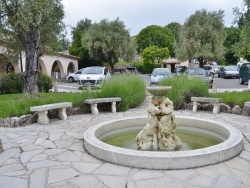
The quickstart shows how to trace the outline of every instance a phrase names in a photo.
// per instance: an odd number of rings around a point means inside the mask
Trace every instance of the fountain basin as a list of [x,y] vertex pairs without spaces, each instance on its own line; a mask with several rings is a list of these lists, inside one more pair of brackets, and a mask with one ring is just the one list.
[[229,159],[235,156],[241,152],[243,148],[243,142],[242,144],[243,137],[240,131],[228,124],[219,122],[212,120],[206,120],[199,118],[195,118],[180,116],[176,116],[175,120],[178,126],[184,126],[198,128],[210,131],[217,133],[226,139],[225,141],[219,144],[201,149],[185,151],[161,151],[157,152],[133,150],[113,146],[100,141],[98,138],[102,135],[108,132],[122,128],[131,127],[141,125],[146,125],[148,118],[146,117],[130,117],[117,120],[103,122],[92,127],[85,131],[84,136],[84,145],[86,150],[92,155],[99,159],[112,163],[120,165],[138,168],[155,169],[182,169],[191,168],[218,163]]

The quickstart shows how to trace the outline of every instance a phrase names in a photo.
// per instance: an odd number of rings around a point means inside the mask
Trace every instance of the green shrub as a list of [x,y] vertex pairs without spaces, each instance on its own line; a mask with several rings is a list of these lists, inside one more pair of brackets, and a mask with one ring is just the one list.
[[52,87],[53,85],[51,77],[49,77],[49,76],[42,73],[39,73],[39,75],[37,83],[39,90],[39,92],[49,92],[49,91]]
[[0,93],[5,94],[22,93],[22,78],[20,73],[16,74],[17,73],[8,73],[10,74],[3,75],[0,81]]
[[[19,73],[11,73],[3,76],[0,81],[0,93],[5,94],[21,93],[23,92],[22,87],[22,75]],[[53,85],[52,83],[52,79],[48,76],[44,74],[40,73],[38,77],[38,81],[37,84],[40,92],[49,92]]]
[[145,83],[143,79],[140,75],[132,74],[128,75],[122,75],[112,76],[112,77],[109,82],[104,83],[104,84],[101,91],[97,93],[96,97],[100,98],[111,97],[121,97],[121,101],[117,105],[117,111],[124,111],[130,108],[132,108],[136,107],[142,103],[145,99],[146,95],[146,87]]
[[173,77],[165,79],[160,82],[159,81],[159,85],[164,86],[172,86],[172,90],[167,96],[169,99],[173,101],[175,110],[177,110],[181,108],[181,107],[184,103],[188,103],[191,101],[191,97],[202,97],[209,96],[208,88],[209,86],[202,81],[202,80],[198,78],[194,79],[189,79],[188,77],[184,76],[173,76]]

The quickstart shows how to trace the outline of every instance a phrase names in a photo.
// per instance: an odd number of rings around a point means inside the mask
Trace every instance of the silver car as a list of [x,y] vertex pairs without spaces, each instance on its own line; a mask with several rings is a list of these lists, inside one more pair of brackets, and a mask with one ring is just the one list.
[[104,82],[109,80],[111,76],[110,72],[109,71],[106,67],[94,66],[92,67],[88,67],[84,69],[79,77],[78,84],[80,84],[82,86],[87,86],[89,83],[91,86],[92,87],[96,87],[100,88]]
[[236,66],[223,66],[225,67],[221,67],[218,72],[218,77],[221,78],[219,77],[228,78],[233,78],[231,77],[239,78],[239,71],[238,71]]
[[189,68],[189,70],[188,68],[184,74],[185,75],[186,75],[190,78],[197,78],[197,77],[201,79],[211,87],[209,88],[212,88],[213,82],[213,78],[211,76],[207,75],[207,72],[206,74],[205,69],[201,68]]
[[79,69],[79,70],[73,73],[69,73],[66,78],[67,81],[72,82],[78,81],[79,77],[79,76],[82,72],[84,69],[83,67],[83,69]]
[[169,69],[167,68],[155,68],[152,72],[152,74],[149,74],[150,78],[150,86],[154,84],[156,84],[157,86],[158,82],[159,82],[164,79],[168,77],[172,76],[172,75]]

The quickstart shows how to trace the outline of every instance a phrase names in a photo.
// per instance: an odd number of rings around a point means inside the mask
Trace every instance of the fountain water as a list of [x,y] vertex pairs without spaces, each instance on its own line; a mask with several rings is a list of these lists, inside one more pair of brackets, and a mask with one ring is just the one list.
[[[89,153],[98,158],[112,163],[139,168],[158,169],[183,169],[196,167],[213,164],[227,160],[235,156],[243,149],[242,134],[235,128],[227,124],[211,120],[206,120],[199,118],[194,118],[181,116],[177,116],[174,119],[172,103],[168,98],[161,97],[172,89],[168,87],[150,87],[146,89],[154,96],[149,106],[149,117],[132,117],[104,122],[89,128],[84,134],[84,144],[85,148]],[[183,151],[173,151],[181,146],[181,140],[175,135],[176,127],[176,123],[179,126],[192,131],[192,130],[197,129],[207,131],[208,133],[217,134],[223,138],[224,142],[212,146],[199,149]],[[133,129],[136,127],[145,125],[143,130],[136,136],[137,144],[141,150],[135,150],[118,147],[104,143],[101,139],[103,135],[108,134],[114,131],[123,132],[124,129]],[[161,151],[147,151],[150,150],[155,150],[159,148]],[[147,132],[149,127],[150,133]]]

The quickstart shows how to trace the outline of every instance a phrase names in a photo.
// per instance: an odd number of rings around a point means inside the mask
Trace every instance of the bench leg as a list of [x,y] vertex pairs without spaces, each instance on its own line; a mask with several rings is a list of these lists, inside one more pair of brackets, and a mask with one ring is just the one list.
[[58,115],[61,120],[67,120],[66,108],[59,108],[58,111]]
[[193,102],[193,112],[197,112],[197,102]]
[[112,113],[116,113],[116,102],[112,102],[111,105],[111,109]]
[[217,102],[215,105],[214,103],[213,110],[213,114],[218,114],[220,111],[219,104]]
[[48,111],[40,111],[39,110],[38,115],[37,123],[45,125],[49,124],[49,119],[47,115]]
[[91,104],[91,108],[92,114],[96,115],[99,114],[98,107],[97,109],[97,104]]

